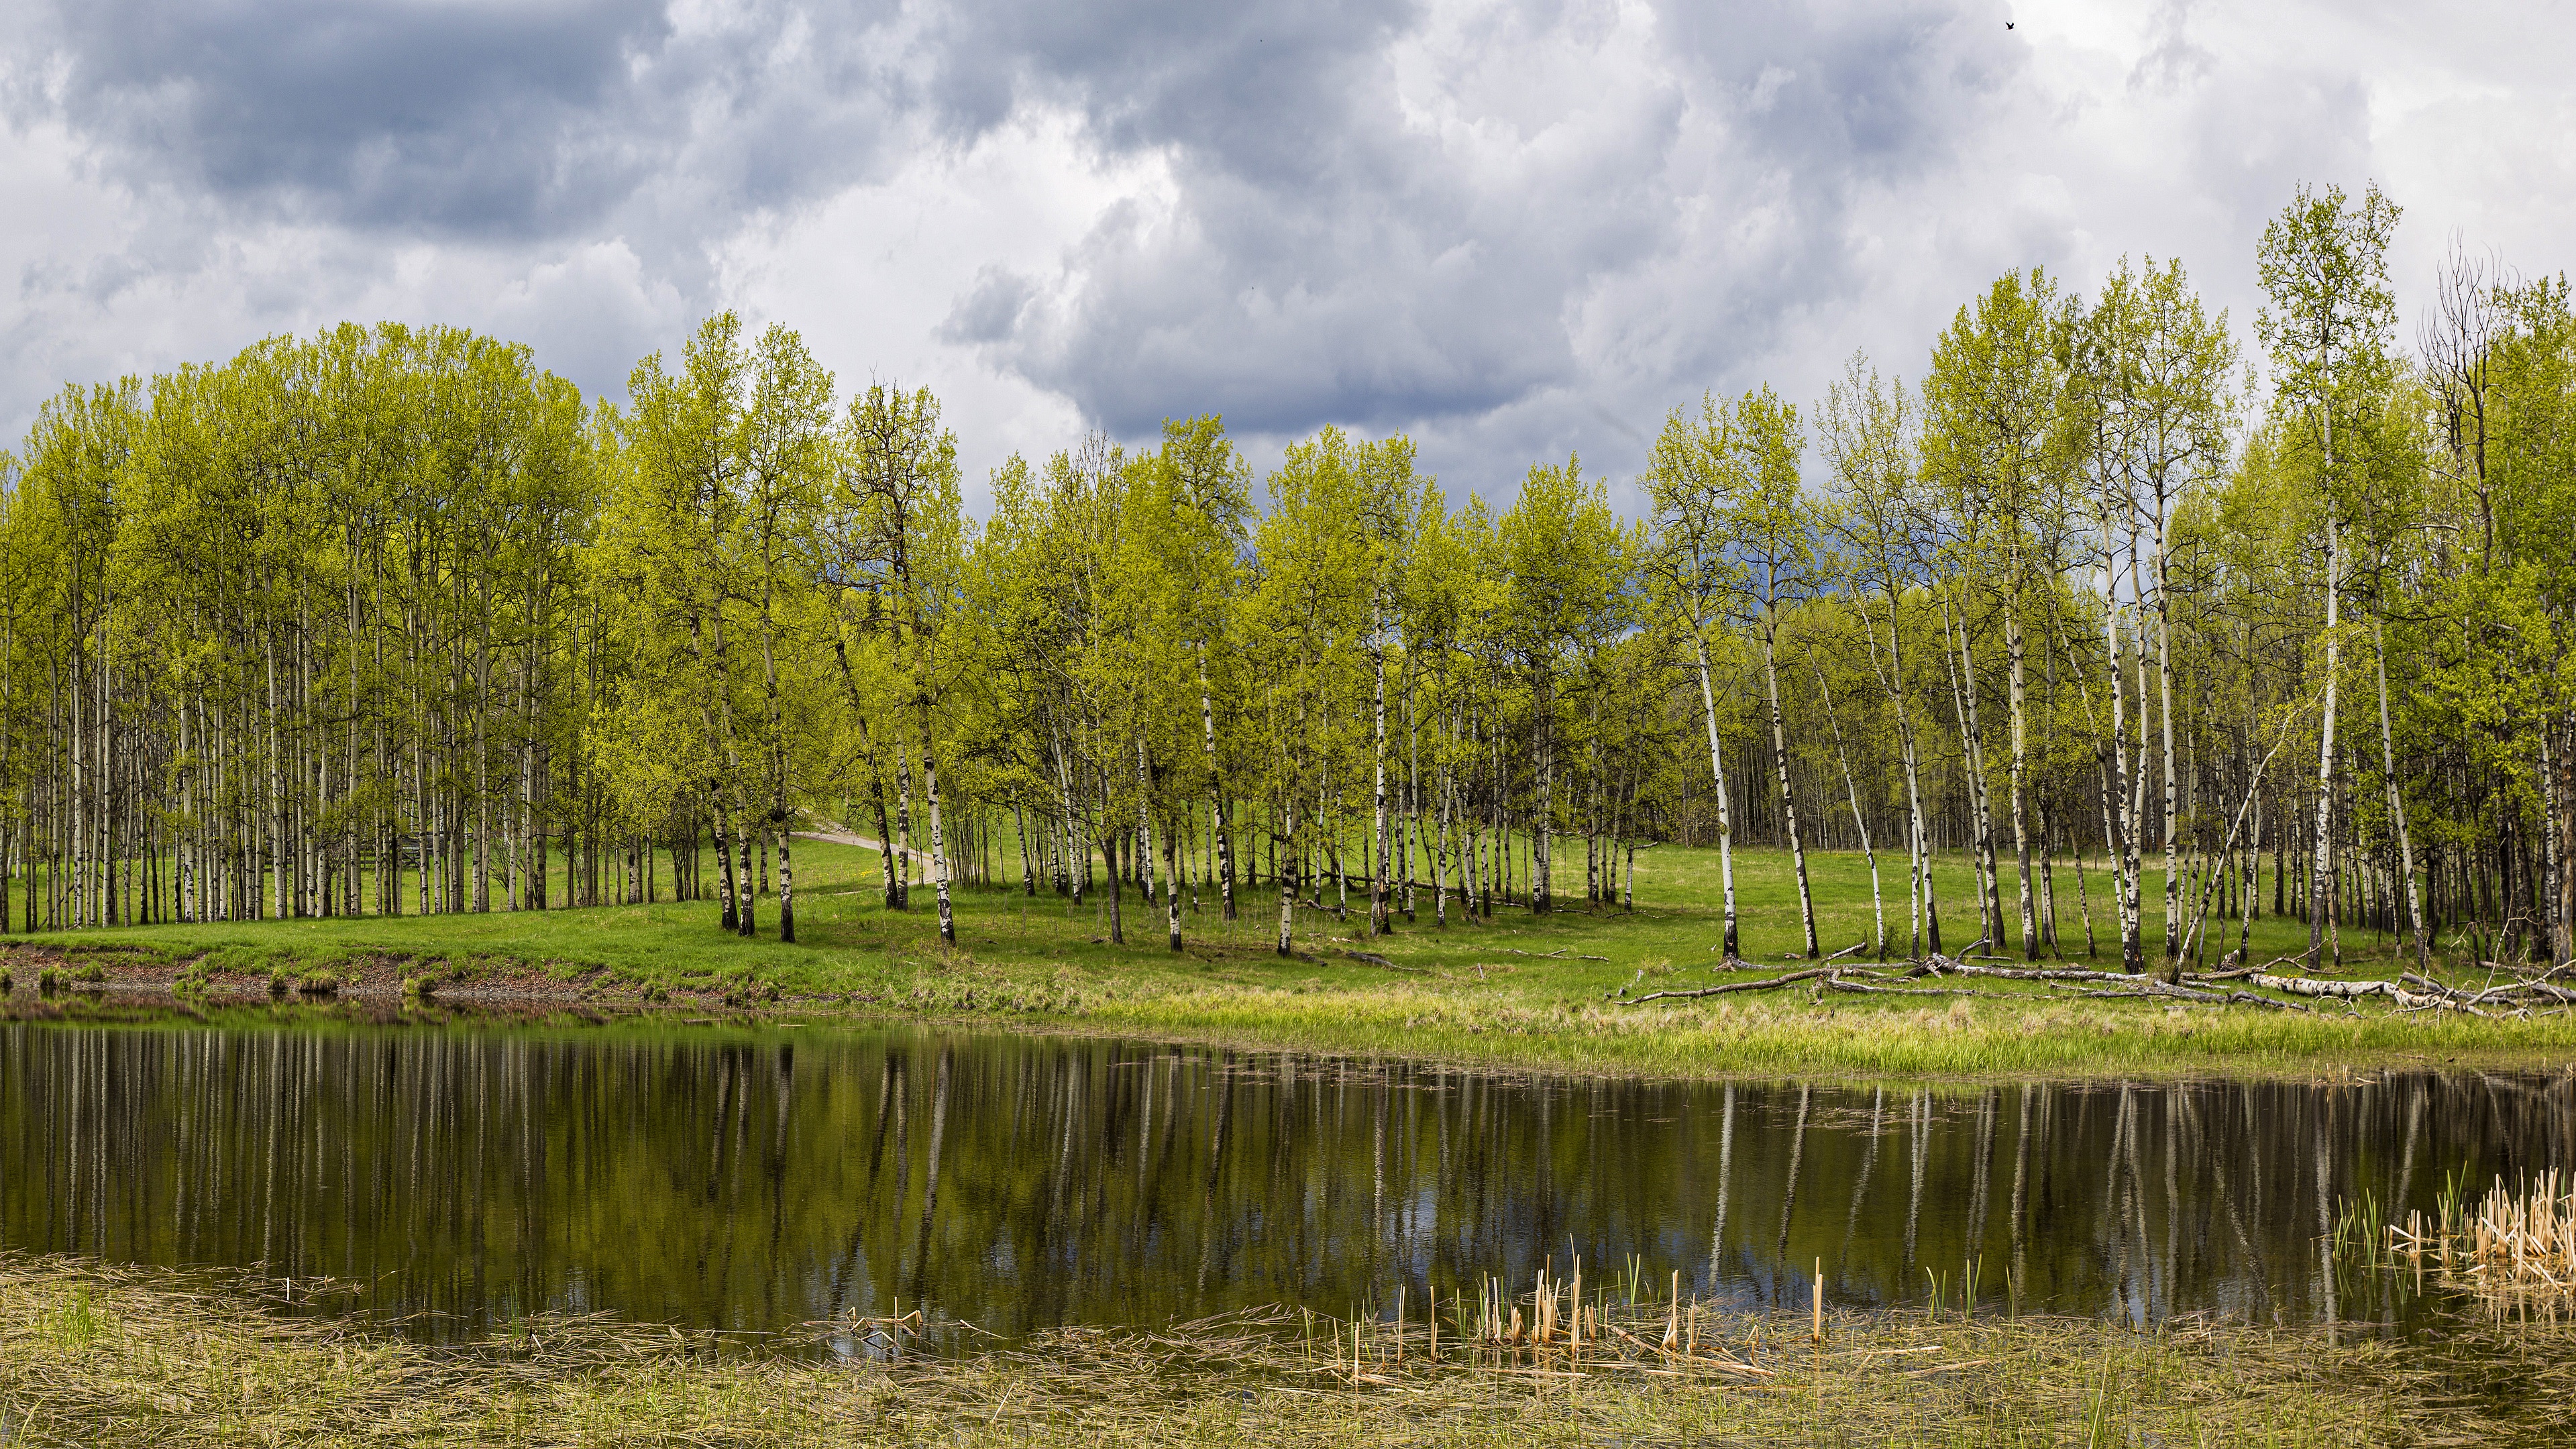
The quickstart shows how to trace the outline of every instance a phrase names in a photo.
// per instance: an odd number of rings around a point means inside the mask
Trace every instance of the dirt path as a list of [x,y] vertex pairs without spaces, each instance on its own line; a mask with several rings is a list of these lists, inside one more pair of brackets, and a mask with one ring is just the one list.
[[[846,845],[883,853],[886,849],[879,842],[871,838],[844,831],[830,830],[810,830],[792,833],[794,838]],[[929,852],[916,849],[904,852],[914,864],[926,871],[930,868]]]

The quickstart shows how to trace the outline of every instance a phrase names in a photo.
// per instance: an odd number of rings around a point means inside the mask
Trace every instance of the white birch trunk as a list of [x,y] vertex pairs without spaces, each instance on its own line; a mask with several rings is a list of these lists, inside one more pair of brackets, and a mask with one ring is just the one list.
[[942,808],[928,706],[926,699],[920,705],[919,731],[930,841],[931,869],[935,893],[940,939],[952,947],[956,941],[951,890],[951,871],[944,849]]
[[1885,958],[1888,943],[1880,876],[1866,816],[1861,803],[1843,735],[1839,728],[1838,715],[1832,704],[1829,686],[1811,651],[1810,662],[1819,686],[1820,697],[1826,709],[1856,828],[1870,870],[1875,931],[1875,953],[1880,960]]
[[2331,830],[2334,745],[2339,664],[2339,574],[2341,570],[2341,528],[2328,505],[2328,557],[2325,581],[2324,668],[2317,802],[2311,882],[2308,960],[2312,968],[2323,949],[2329,903],[2334,886]]
[[1374,674],[1374,827],[1371,902],[1371,933],[1378,936],[1392,933],[1390,909],[1390,850],[1386,757],[1386,672],[1383,648],[1376,651]]
[[[2026,691],[2024,643],[2015,600],[2008,595],[2005,607],[2005,627],[2008,662],[2011,754],[2010,779],[2012,825],[2015,836],[2018,878],[2021,942],[2026,959],[2037,960],[2041,954],[2034,918],[2035,899],[2026,803]],[[2017,576],[2007,587],[2018,588]]]
[[1698,680],[1703,700],[1704,717],[1717,800],[1723,912],[1722,956],[1731,960],[1739,955],[1737,904],[1731,857],[1731,815],[1715,708],[1707,645],[1696,624],[1693,629]]
[[[2384,773],[2392,822],[2395,828],[2405,882],[2406,911],[2420,965],[2429,969],[2429,941],[2422,913],[2409,827],[2393,752],[2393,731],[2386,670],[2384,620],[2374,620],[2375,658]],[[2562,871],[2565,865],[2559,847],[2558,775],[2547,749],[2547,724],[2542,731],[2544,798],[2549,804],[2549,842],[2553,859]],[[2566,921],[2553,898],[2553,966],[2561,964]]]
[[2143,943],[2141,938],[2134,822],[2131,815],[2132,790],[2126,724],[2128,688],[2123,676],[2123,657],[2119,607],[2112,574],[2106,561],[2106,636],[2111,723],[2112,785],[2116,786],[2118,807],[2114,815],[2109,797],[2105,802],[2105,823],[2111,834],[2115,880],[2115,908],[2121,935],[2123,969],[2133,973],[2143,970]]
[[2175,754],[2172,688],[2172,649],[2166,519],[2159,499],[2155,564],[2159,713],[2162,746],[2163,826],[2165,861],[2165,953],[2168,961],[2178,962],[2179,943],[2177,935],[2180,900],[2178,824],[2179,798]]
[[1213,727],[1212,692],[1207,678],[1205,645],[1198,646],[1198,676],[1202,709],[1203,738],[1210,779],[1211,816],[1222,920],[1233,922],[1237,914],[1234,893],[1234,870],[1231,835],[1226,815],[1223,783],[1219,772],[1216,740]]
[[1789,838],[1802,918],[1806,954],[1811,960],[1820,954],[1813,902],[1795,806],[1785,744],[1785,728],[1776,675],[1776,611],[1767,605],[1763,618],[1762,638],[1766,689],[1784,822]]

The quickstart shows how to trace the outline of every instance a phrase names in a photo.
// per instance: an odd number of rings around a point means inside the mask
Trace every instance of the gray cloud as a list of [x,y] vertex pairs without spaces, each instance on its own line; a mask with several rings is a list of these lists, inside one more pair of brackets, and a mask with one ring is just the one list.
[[[1623,478],[1665,407],[1768,380],[1808,397],[1858,344],[1909,372],[1949,310],[2004,268],[2043,262],[2079,288],[2120,252],[2183,255],[2215,300],[2250,319],[2252,236],[2300,178],[2359,183],[2411,164],[2410,228],[2523,217],[2500,242],[2564,235],[2567,168],[2547,142],[2576,111],[2541,22],[2501,4],[2457,27],[2393,3],[2266,16],[2184,0],[2074,0],[2007,32],[1988,0],[1496,0],[1255,0],[1233,7],[1169,0],[753,0],[719,7],[667,0],[219,0],[190,7],[35,0],[0,15],[0,176],[27,219],[0,239],[18,294],[0,315],[0,419],[21,421],[61,378],[167,365],[346,316],[458,321],[524,338],[588,389],[615,393],[639,351],[675,343],[695,315],[749,298],[790,324],[837,318],[821,346],[850,377],[884,363],[952,394],[1016,447],[1066,416],[1144,440],[1163,416],[1217,410],[1260,450],[1326,423],[1411,432],[1451,483],[1508,492],[1529,460],[1573,452]],[[2482,174],[2478,212],[2419,204]],[[2527,40],[2498,54],[2466,37],[2503,28]]]
[[[1050,85],[1078,90],[1103,143],[1167,152],[1180,190],[1170,216],[1110,215],[1054,275],[1010,277],[1012,323],[999,326],[992,282],[960,302],[948,335],[980,344],[987,361],[1068,395],[1117,432],[1143,433],[1186,398],[1258,433],[1296,433],[1324,419],[1381,427],[1484,414],[1583,381],[1575,334],[1588,299],[1623,274],[1696,250],[1708,266],[1638,331],[1669,365],[1704,375],[1764,351],[1785,305],[1819,305],[1857,285],[1847,218],[1862,189],[1943,170],[2015,54],[1956,15],[1874,5],[1823,16],[1792,5],[1674,6],[1659,16],[1655,65],[1614,94],[1551,94],[1502,79],[1460,90],[1447,125],[1425,125],[1371,26],[1341,16],[1284,45],[1277,65],[1264,65],[1244,23],[1176,45],[1161,67],[1072,45],[1021,62]],[[1594,7],[1530,5],[1482,18],[1466,45],[1509,56],[1583,50],[1604,23]],[[1399,10],[1373,28],[1398,35],[1413,17]],[[1729,214],[1761,217],[1758,233],[1734,229]],[[1239,67],[1251,85],[1207,84]],[[1594,408],[1568,402],[1569,421]]]
[[796,199],[856,175],[875,159],[892,78],[868,62],[865,41],[885,14],[870,4],[836,5],[826,17],[783,2],[731,8],[721,25],[677,25],[662,0],[582,0],[545,4],[284,0],[163,5],[144,0],[82,0],[41,14],[19,89],[36,89],[110,176],[294,220],[478,239],[544,237],[592,227],[639,194],[675,179],[714,215]]

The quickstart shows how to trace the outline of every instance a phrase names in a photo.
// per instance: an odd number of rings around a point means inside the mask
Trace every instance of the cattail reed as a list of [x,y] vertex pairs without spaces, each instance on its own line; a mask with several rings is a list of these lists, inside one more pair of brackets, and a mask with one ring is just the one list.
[[2392,1255],[2403,1254],[2419,1276],[2428,1257],[2443,1278],[2497,1305],[2576,1298],[2576,1186],[2553,1167],[2514,1191],[2500,1176],[2474,1210],[2464,1207],[2455,1193],[2445,1191],[2439,1212],[2429,1219],[2419,1210],[2410,1213],[2404,1226],[2388,1225],[2385,1242]]

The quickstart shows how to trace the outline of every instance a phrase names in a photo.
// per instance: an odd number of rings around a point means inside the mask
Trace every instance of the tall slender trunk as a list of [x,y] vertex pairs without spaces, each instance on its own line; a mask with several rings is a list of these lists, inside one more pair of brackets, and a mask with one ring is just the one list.
[[1115,826],[1111,810],[1112,800],[1105,763],[1101,768],[1097,783],[1101,818],[1100,845],[1108,887],[1107,909],[1109,925],[1108,937],[1111,944],[1123,944],[1123,878],[1119,855],[1119,843],[1122,832]]
[[[2178,933],[2180,908],[2179,831],[2179,801],[2173,716],[2171,615],[2164,510],[2159,499],[2154,574],[2156,586],[2157,657],[2159,713],[2162,749],[2163,817],[2162,825],[2165,856],[2165,955],[2170,963],[2177,960],[2179,949]],[[2179,984],[2179,965],[2175,965],[2175,984]]]
[[942,809],[928,695],[926,691],[917,698],[918,726],[930,841],[931,868],[935,893],[939,935],[944,943],[953,946],[956,942],[949,861],[944,848]]
[[1272,806],[1271,838],[1273,845],[1273,873],[1279,887],[1279,918],[1276,945],[1277,954],[1283,957],[1293,956],[1293,934],[1296,893],[1300,887],[1296,832],[1298,811],[1293,799],[1293,788],[1284,810],[1276,803]]
[[780,942],[792,945],[795,941],[793,881],[791,849],[791,832],[783,819],[777,826],[775,837],[779,904]]
[[1439,798],[1436,832],[1434,839],[1432,877],[1435,925],[1444,928],[1447,924],[1447,882],[1450,863],[1452,786],[1446,758],[1439,761],[1436,789]]
[[1234,868],[1231,834],[1227,817],[1223,779],[1219,769],[1216,737],[1213,726],[1212,693],[1207,676],[1205,643],[1197,646],[1198,678],[1202,711],[1203,740],[1210,781],[1211,816],[1222,920],[1231,923],[1237,918],[1234,890]]
[[1079,908],[1089,879],[1090,847],[1083,831],[1071,783],[1071,769],[1061,731],[1051,731],[1052,752],[1055,760],[1063,819],[1060,858],[1063,862],[1065,887],[1075,908]]
[[[1138,819],[1137,824],[1138,862],[1143,903],[1150,909],[1155,902],[1154,841],[1151,812],[1152,790],[1150,754],[1142,732],[1137,737]],[[1177,897],[1175,893],[1172,916],[1170,949],[1176,951],[1182,950],[1177,911]],[[1166,830],[1165,835],[1165,852],[1168,857],[1171,831]],[[1164,872],[1166,883],[1177,885],[1171,879],[1172,873],[1168,867]]]
[[1164,837],[1164,880],[1169,948],[1176,953],[1183,949],[1181,929],[1181,895],[1185,868],[1180,830],[1166,830]]
[[1552,673],[1542,669],[1534,696],[1533,734],[1536,753],[1536,798],[1531,830],[1531,873],[1529,905],[1533,914],[1544,914],[1552,909],[1551,839],[1554,821],[1554,702]]
[[[2543,745],[2554,738],[2558,742],[2555,750],[2545,750],[2543,766],[2554,863],[2551,909],[2551,967],[2564,966],[2576,953],[2576,871],[2569,862],[2568,814],[2570,801],[2568,715],[2554,710],[2542,723]],[[2420,910],[2416,909],[2412,868],[2408,872],[2410,908],[2420,946],[2426,931]]]
[[[2400,866],[2405,882],[2405,906],[2420,965],[2429,969],[2429,940],[2423,916],[2409,828],[2394,758],[2393,735],[2386,665],[2384,618],[2374,618],[2375,660],[2383,762],[2389,809],[2400,852]],[[2545,721],[2542,732],[2544,797],[2549,803],[2550,839],[2555,859],[2559,840],[2558,775],[2547,749],[2548,730],[2555,720]],[[2567,916],[2553,897],[2553,966],[2566,961]]]
[[288,917],[289,858],[286,846],[285,794],[279,721],[280,709],[275,642],[265,650],[267,690],[267,863],[274,866],[274,900],[276,917],[282,920]]
[[1027,829],[1025,812],[1020,802],[1014,801],[1012,807],[1015,836],[1023,864],[1024,894],[1033,899],[1037,894],[1035,862],[1033,858]]
[[1377,649],[1374,664],[1374,826],[1371,901],[1371,933],[1378,936],[1392,933],[1390,905],[1390,854],[1386,751],[1386,669],[1383,647]]
[[907,752],[907,743],[901,739],[898,720],[894,765],[896,774],[896,838],[891,842],[897,870],[893,904],[895,908],[908,910],[910,885],[915,864],[912,846],[911,811],[912,772]]
[[890,831],[882,771],[867,716],[844,641],[836,637],[834,641],[835,656],[847,703],[859,731],[863,764],[867,769],[884,885],[884,901],[890,909],[899,901],[894,845]]
[[2015,560],[2015,577],[2007,582],[2004,618],[2008,666],[2011,752],[2010,771],[2011,808],[2017,861],[2021,942],[2026,959],[2037,960],[2041,954],[2034,916],[2034,884],[2026,804],[2026,686],[2023,637],[2018,612],[2019,569]]
[[[1915,924],[1921,933],[1914,950],[1940,954],[1941,945],[1936,893],[1931,876],[1930,842],[1921,786],[1916,735],[1907,706],[1899,613],[1900,592],[1891,570],[1883,587],[1890,619],[1890,646],[1886,668],[1878,671],[1895,713],[1901,758],[1906,780],[1908,808],[1909,896],[1921,893],[1921,919]],[[1877,663],[1875,631],[1863,615],[1875,667]]]
[[1415,922],[1415,853],[1422,831],[1423,806],[1420,795],[1419,722],[1416,710],[1414,653],[1408,647],[1404,683],[1404,713],[1407,748],[1407,769],[1399,833],[1400,843],[1398,876],[1402,897],[1401,909],[1409,926]]
[[1697,671],[1716,795],[1723,909],[1722,955],[1730,960],[1740,955],[1737,904],[1731,852],[1731,815],[1718,724],[1714,706],[1710,664],[1705,638],[1695,625],[1693,631]]
[[[2324,948],[2327,919],[2334,893],[2332,828],[2334,751],[2340,654],[2339,613],[2339,575],[2341,571],[2342,533],[2329,502],[2327,521],[2328,550],[2325,580],[2324,673],[2313,863],[2311,868],[2308,961],[2313,967]],[[2328,460],[2332,464],[2330,417],[2328,424]]]
[[2131,812],[2134,795],[2126,724],[2128,685],[2123,676],[2123,654],[2119,604],[2110,559],[2105,556],[2105,635],[2110,713],[2109,760],[2104,799],[2106,843],[2113,854],[2115,907],[2121,936],[2122,970],[2135,974],[2144,970],[2143,943],[2140,924],[2135,822]]
[[473,775],[475,793],[474,840],[471,853],[473,908],[478,914],[490,911],[490,792],[488,778],[488,742],[490,643],[490,602],[487,590],[481,601],[475,668],[475,701],[473,735],[475,755]]
[[1812,895],[1794,799],[1785,742],[1785,727],[1776,674],[1776,606],[1767,606],[1763,615],[1762,638],[1766,691],[1784,823],[1790,844],[1801,912],[1806,956],[1812,959],[1821,954]]
[[710,790],[714,852],[718,866],[722,905],[722,926],[729,932],[739,932],[738,899],[735,889],[733,857],[730,847],[728,814],[723,805],[720,788]]
[[756,936],[756,911],[757,885],[754,872],[753,840],[755,833],[747,809],[742,814],[736,834],[736,866],[735,887],[738,903],[738,931],[745,938]]
[[1993,839],[1993,824],[1985,774],[1974,655],[1962,607],[1955,614],[1948,599],[1944,598],[1944,663],[1949,677],[1966,766],[1972,833],[1972,869],[1978,884],[1981,939],[1990,948],[2001,945],[2002,920]]
[[1856,830],[1870,870],[1875,931],[1875,955],[1882,960],[1886,958],[1888,942],[1880,875],[1866,816],[1859,795],[1845,742],[1831,698],[1829,685],[1810,647],[1809,657],[1834,740],[1839,763],[1846,782],[1847,792]]

